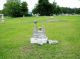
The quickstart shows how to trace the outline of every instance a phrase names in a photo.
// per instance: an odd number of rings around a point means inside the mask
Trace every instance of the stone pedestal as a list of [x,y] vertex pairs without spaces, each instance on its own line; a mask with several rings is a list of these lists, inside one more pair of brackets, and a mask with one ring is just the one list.
[[34,30],[33,35],[31,39],[31,43],[36,43],[42,45],[46,43],[47,43],[48,38],[46,36],[44,27],[42,27],[38,29],[36,20],[34,23]]

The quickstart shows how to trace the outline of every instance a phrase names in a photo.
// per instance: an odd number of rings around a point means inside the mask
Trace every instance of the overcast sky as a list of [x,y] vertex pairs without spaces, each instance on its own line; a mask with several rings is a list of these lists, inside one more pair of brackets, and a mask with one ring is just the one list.
[[[79,8],[80,8],[80,0],[55,0],[59,6],[64,7]],[[34,8],[35,4],[39,3],[38,2],[38,0],[20,0],[22,1],[26,1],[28,4],[29,11],[30,11]],[[3,4],[6,3],[6,0],[0,0],[0,10],[3,9]],[[49,0],[51,4],[54,0]]]

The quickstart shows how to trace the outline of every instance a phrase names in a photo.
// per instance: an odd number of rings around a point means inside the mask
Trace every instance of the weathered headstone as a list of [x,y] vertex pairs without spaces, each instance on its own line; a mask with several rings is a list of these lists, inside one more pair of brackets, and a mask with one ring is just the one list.
[[46,43],[51,44],[55,44],[59,42],[56,40],[48,40],[48,38],[45,33],[45,30],[43,26],[39,28],[37,26],[37,21],[35,19],[34,23],[34,27],[33,36],[31,37],[31,41],[30,41],[33,45],[34,43],[42,45]]
[[0,14],[0,22],[4,22],[4,14]]
[[44,27],[42,27],[38,29],[37,25],[37,21],[34,21],[34,28],[33,37],[31,39],[31,43],[36,43],[41,45],[45,43],[47,43],[48,38],[46,36]]

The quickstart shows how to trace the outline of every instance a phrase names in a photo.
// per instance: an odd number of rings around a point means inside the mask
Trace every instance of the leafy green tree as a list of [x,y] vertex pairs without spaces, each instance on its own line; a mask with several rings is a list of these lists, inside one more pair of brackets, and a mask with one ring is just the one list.
[[80,14],[80,8],[77,8],[76,14]]
[[6,2],[4,5],[3,13],[9,16],[16,17],[22,16],[20,3],[20,0],[7,0],[7,4]]
[[32,11],[33,14],[38,14],[38,5],[36,5]]
[[53,2],[52,6],[53,4],[53,14],[56,14],[57,5],[56,2]]
[[42,16],[49,16],[53,14],[53,7],[51,3],[50,4],[48,0],[39,0],[37,6],[33,9],[33,13],[40,14]]
[[21,0],[7,0],[7,3],[14,2],[22,3],[21,2]]
[[22,16],[20,3],[14,2],[9,2],[11,3],[6,3],[4,9],[4,10],[7,14],[8,15],[14,17],[18,17]]
[[45,3],[46,4],[50,2],[47,0],[39,0],[38,3],[41,4]]
[[0,14],[2,14],[2,10],[0,10]]
[[26,2],[22,2],[21,5],[21,11],[23,15],[24,16],[28,15],[28,10],[27,3]]
[[62,13],[62,11],[60,7],[58,6],[56,2],[53,2],[52,6],[53,4],[53,14],[56,14],[57,15]]
[[[4,5],[3,13],[6,15],[14,17],[22,17],[23,15],[27,15],[28,13],[27,3],[25,2],[20,3],[20,0],[7,0],[10,1],[5,4]],[[19,1],[19,2],[18,3],[18,1]]]
[[60,7],[58,6],[57,5],[55,14],[58,15],[62,13],[62,11]]

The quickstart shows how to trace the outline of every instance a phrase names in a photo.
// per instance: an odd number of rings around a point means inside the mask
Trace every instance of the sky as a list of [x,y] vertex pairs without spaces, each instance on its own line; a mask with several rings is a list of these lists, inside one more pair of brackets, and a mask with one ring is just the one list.
[[[62,7],[67,7],[76,8],[80,8],[80,0],[56,0],[54,1],[58,3],[56,4]],[[38,0],[21,0],[22,2],[25,1],[28,3],[28,6],[30,12],[38,2]],[[4,9],[3,8],[4,3],[6,3],[6,0],[0,0],[0,10]],[[49,0],[50,4],[51,3],[55,0]]]

